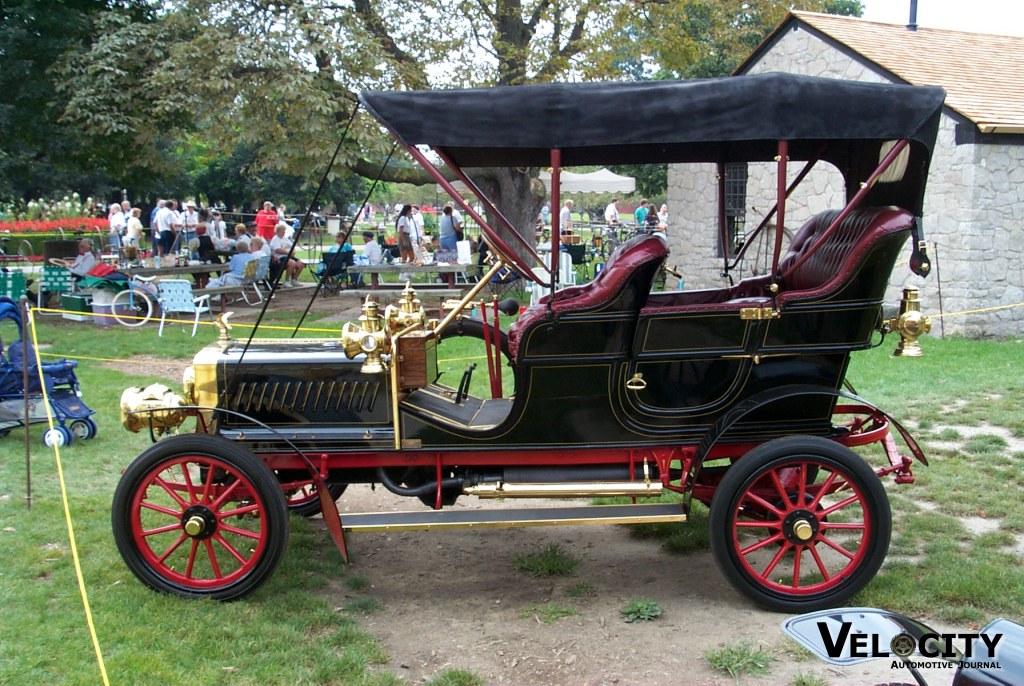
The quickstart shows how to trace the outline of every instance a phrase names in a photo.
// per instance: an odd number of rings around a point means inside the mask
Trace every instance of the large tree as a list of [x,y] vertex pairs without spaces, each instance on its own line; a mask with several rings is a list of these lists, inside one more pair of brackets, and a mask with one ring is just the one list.
[[[685,74],[688,66],[708,57],[700,22],[693,18],[688,34],[675,42],[674,21],[690,12],[726,37],[750,15],[780,18],[788,4],[777,0],[650,0],[340,0],[331,3],[318,0],[169,0],[160,4],[154,21],[140,23],[117,12],[109,19],[115,29],[101,34],[84,57],[68,62],[64,70],[66,118],[95,140],[128,135],[136,154],[122,164],[156,173],[165,161],[159,146],[169,132],[189,133],[201,129],[209,143],[228,151],[241,144],[257,151],[251,169],[273,169],[317,179],[355,108],[358,90],[519,84],[539,81],[645,77],[654,73]],[[545,195],[534,170],[486,169],[472,173],[516,227],[529,228]],[[390,146],[387,137],[367,116],[356,119],[339,157],[340,167],[374,179]],[[401,157],[385,171],[388,181],[427,183],[426,174]],[[757,28],[762,36],[771,26],[762,19]],[[820,10],[822,1],[803,3]]]

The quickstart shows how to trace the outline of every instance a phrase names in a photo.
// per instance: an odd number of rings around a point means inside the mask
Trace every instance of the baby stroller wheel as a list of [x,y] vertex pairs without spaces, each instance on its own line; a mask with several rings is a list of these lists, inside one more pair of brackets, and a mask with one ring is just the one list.
[[48,447],[60,447],[71,444],[73,440],[73,436],[70,430],[62,426],[56,426],[46,431],[43,436],[43,444]]
[[74,438],[86,440],[94,438],[98,432],[98,427],[94,420],[90,418],[75,420],[70,423],[70,430]]

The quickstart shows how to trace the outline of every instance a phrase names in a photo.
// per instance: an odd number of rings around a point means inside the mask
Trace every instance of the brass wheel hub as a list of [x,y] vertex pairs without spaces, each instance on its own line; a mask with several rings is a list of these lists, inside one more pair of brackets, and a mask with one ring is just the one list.
[[805,545],[812,541],[819,531],[820,525],[819,519],[811,511],[804,509],[798,509],[789,513],[783,521],[782,528],[782,533],[789,542],[798,545]]
[[215,531],[217,527],[217,520],[215,515],[208,507],[200,505],[195,505],[185,510],[181,517],[182,528],[189,537],[204,539],[212,535]]

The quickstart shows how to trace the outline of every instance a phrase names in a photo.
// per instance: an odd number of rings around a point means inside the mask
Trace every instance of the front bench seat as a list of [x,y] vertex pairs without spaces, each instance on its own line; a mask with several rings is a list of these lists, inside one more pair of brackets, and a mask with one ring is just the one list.
[[569,287],[544,296],[526,310],[508,330],[508,340],[510,353],[513,360],[518,359],[519,344],[525,331],[534,324],[547,318],[549,309],[556,318],[567,313],[598,310],[610,306],[624,291],[629,283],[644,267],[648,267],[644,284],[639,284],[632,299],[615,304],[623,308],[640,309],[644,303],[640,298],[646,298],[655,272],[670,252],[665,240],[657,236],[645,235],[632,238],[617,248],[607,260],[604,268],[592,282],[578,286]]

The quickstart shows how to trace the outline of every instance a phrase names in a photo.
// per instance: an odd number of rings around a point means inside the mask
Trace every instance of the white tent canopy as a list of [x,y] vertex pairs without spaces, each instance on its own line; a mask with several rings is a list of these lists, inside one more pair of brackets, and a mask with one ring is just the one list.
[[[565,171],[561,172],[561,181],[560,185],[562,193],[581,192],[610,193],[618,192],[631,194],[635,189],[635,179],[631,177],[618,175],[605,168],[589,173],[576,173]],[[539,176],[550,193],[551,172],[542,171]]]
[[[609,193],[632,193],[635,189],[635,179],[631,177],[618,175],[605,168],[589,173],[576,173],[564,171],[561,174],[561,192],[565,193],[582,192]],[[551,172],[541,171],[539,176],[549,193],[551,184]],[[455,180],[453,184],[457,191],[464,193],[469,192],[464,183]],[[438,184],[437,191],[444,192]]]

